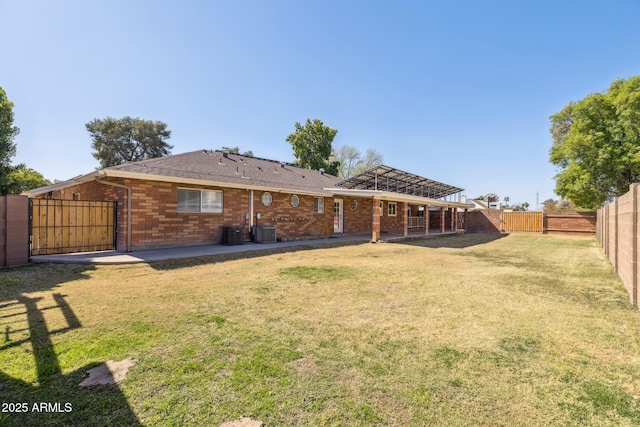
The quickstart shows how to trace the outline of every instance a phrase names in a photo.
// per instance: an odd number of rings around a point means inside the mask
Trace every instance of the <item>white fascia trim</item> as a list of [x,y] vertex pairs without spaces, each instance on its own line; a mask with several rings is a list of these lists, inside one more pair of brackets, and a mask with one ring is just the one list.
[[56,191],[68,188],[79,184],[85,182],[93,180],[98,175],[100,171],[95,171],[88,174],[78,176],[62,182],[26,191],[20,194],[32,197],[41,195],[52,191]]
[[248,190],[266,191],[271,192],[314,196],[321,197],[329,197],[333,194],[329,192],[312,191],[295,189],[285,189],[276,187],[253,185],[249,182],[246,185],[242,184],[199,179],[164,176],[114,170],[101,170],[97,171],[101,176],[112,177],[168,182],[180,184],[188,184],[204,186],[210,186]]
[[447,201],[399,193],[376,190],[362,190],[354,189],[332,188],[325,188],[324,190],[328,191],[335,195],[351,196],[358,197],[370,197],[377,198],[381,200],[396,201],[401,201],[419,204],[426,204],[430,206],[449,207],[467,209],[471,206],[464,203]]

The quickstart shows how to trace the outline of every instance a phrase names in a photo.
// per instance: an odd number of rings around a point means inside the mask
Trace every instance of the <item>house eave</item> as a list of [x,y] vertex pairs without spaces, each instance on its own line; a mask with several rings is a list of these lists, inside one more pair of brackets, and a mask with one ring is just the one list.
[[335,196],[370,197],[382,200],[398,201],[433,206],[467,209],[471,206],[465,203],[442,200],[425,197],[379,190],[370,190],[348,189],[336,187],[331,188],[325,188],[326,191],[330,192]]

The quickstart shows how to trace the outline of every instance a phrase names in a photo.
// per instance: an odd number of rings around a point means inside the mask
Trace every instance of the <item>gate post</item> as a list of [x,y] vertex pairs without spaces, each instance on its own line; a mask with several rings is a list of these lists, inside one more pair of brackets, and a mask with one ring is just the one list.
[[29,237],[30,233],[29,220],[29,198],[25,196],[11,195],[0,197],[0,207],[2,211],[1,217],[0,230],[4,231],[4,237],[0,250],[2,256],[0,260],[0,266],[14,266],[27,264],[29,257]]
[[631,297],[633,305],[638,305],[638,230],[638,187],[640,184],[634,183],[632,186],[633,195],[632,193],[632,293]]

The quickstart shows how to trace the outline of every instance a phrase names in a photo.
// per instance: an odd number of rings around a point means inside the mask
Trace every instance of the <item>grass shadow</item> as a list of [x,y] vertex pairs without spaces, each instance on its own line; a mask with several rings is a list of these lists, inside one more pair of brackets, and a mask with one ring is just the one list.
[[288,253],[321,249],[326,249],[356,245],[366,245],[370,244],[360,241],[340,241],[330,243],[312,244],[297,246],[291,246],[269,249],[260,249],[238,252],[176,259],[170,260],[149,262],[148,265],[154,269],[159,271],[172,270],[197,266],[221,263],[228,261],[257,258]]
[[92,265],[64,264],[42,263],[34,263],[22,266],[10,267],[0,269],[0,305],[4,302],[14,300],[24,294],[53,290],[62,284],[72,281],[81,280],[85,280],[90,278],[89,272],[94,271],[96,267]]
[[[43,296],[31,296],[29,292],[49,290],[66,281],[85,277],[84,273],[92,267],[64,266],[61,274],[41,274],[45,269],[45,273],[51,273],[51,268],[60,270],[59,266],[40,265],[24,267],[10,273],[28,273],[26,277],[41,277],[37,283],[22,282],[20,274],[4,274],[0,280],[4,285],[1,290],[2,300],[0,304],[0,325],[4,336],[0,346],[0,352],[15,352],[26,351],[24,357],[33,356],[37,381],[29,382],[12,376],[5,371],[6,367],[0,369],[0,394],[3,406],[0,410],[0,426],[48,425],[121,425],[134,426],[141,425],[118,386],[103,386],[96,388],[82,388],[77,386],[86,372],[99,364],[88,365],[64,376],[51,337],[81,328],[82,324],[63,294],[55,292],[51,295],[54,303]],[[45,311],[58,310],[64,326],[52,330],[48,329]]]
[[400,244],[430,248],[446,248],[461,249],[489,243],[507,237],[509,234],[501,233],[466,233],[462,234],[451,234],[432,236],[410,238],[406,240],[400,240],[389,242],[395,244]]
[[12,377],[0,370],[0,395],[4,396],[2,400],[7,406],[4,412],[0,412],[0,426],[18,426],[99,425],[122,426],[142,426],[119,387],[114,385],[90,387],[78,387],[87,371],[99,365],[98,362],[84,366],[66,375],[59,375],[39,385],[35,385]]

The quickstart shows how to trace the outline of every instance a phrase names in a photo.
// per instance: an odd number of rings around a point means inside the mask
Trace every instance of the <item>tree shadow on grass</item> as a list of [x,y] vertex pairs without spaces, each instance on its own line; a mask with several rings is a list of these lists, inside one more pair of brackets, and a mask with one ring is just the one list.
[[320,249],[325,249],[355,245],[369,245],[361,241],[339,241],[339,242],[316,244],[312,244],[297,246],[288,246],[279,248],[267,249],[260,249],[238,252],[186,258],[181,258],[170,260],[149,262],[148,265],[154,269],[159,271],[172,270],[197,266],[221,263],[222,262],[245,259],[250,259],[294,252],[306,251]]
[[400,241],[395,241],[391,243],[431,248],[446,248],[461,249],[489,243],[506,237],[509,235],[505,233],[466,233],[462,234],[450,234]]
[[[42,296],[30,296],[29,293],[49,290],[66,281],[81,278],[91,266],[67,267],[55,274],[43,274],[44,267],[38,266],[36,270],[27,268],[19,271],[15,269],[2,271],[0,296],[0,353],[18,350],[19,357],[33,358],[37,380],[32,383],[12,376],[0,368],[0,425],[6,426],[51,425],[123,425],[132,426],[141,425],[118,386],[103,386],[84,388],[78,386],[86,372],[99,364],[90,364],[63,376],[51,336],[62,334],[82,327],[81,321],[61,293],[57,292],[52,293],[53,305],[44,305]],[[64,320],[65,326],[52,330],[48,329],[45,314],[47,310],[59,310],[59,318]],[[39,278],[36,283],[23,283],[22,278]]]

